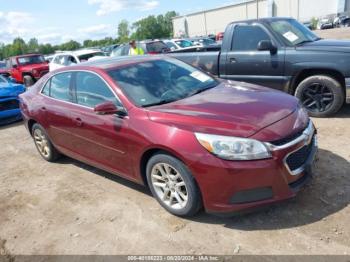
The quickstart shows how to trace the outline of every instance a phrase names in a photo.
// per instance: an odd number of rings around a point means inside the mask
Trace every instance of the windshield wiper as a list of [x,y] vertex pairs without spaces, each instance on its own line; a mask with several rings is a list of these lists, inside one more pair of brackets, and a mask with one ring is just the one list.
[[203,92],[210,89],[214,88],[216,85],[211,85],[213,86],[208,86],[208,87],[196,90],[188,94],[186,97],[189,97]]
[[295,45],[297,46],[301,45],[305,43],[314,42],[313,40],[304,40],[300,42]]
[[152,103],[144,105],[141,106],[143,107],[149,107],[159,105],[170,103],[176,101],[175,99],[165,99]]

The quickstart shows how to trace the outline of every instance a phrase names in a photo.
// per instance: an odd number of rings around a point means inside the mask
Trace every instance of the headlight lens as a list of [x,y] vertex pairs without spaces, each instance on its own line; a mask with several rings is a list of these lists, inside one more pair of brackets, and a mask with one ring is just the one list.
[[220,158],[228,160],[253,160],[270,158],[271,154],[268,148],[262,142],[252,139],[248,139],[244,138],[223,136],[214,135],[198,133],[195,133],[195,135],[200,144],[210,152]]

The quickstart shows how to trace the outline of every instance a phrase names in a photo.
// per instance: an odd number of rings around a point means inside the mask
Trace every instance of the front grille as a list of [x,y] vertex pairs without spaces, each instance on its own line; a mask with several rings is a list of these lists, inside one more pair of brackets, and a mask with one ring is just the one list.
[[[303,133],[307,127],[306,126],[306,128],[298,132],[284,138],[278,140],[272,141],[270,143],[276,146],[280,146],[288,143],[294,140],[303,134]],[[310,124],[308,122],[308,125],[307,126]]]
[[306,162],[313,148],[314,142],[315,137],[313,137],[312,141],[310,144],[306,145],[295,152],[294,152],[287,157],[286,162],[290,170],[293,171],[303,166]]
[[10,110],[14,109],[18,109],[19,107],[19,101],[15,99],[11,100],[9,100],[1,102],[0,103],[0,111]]

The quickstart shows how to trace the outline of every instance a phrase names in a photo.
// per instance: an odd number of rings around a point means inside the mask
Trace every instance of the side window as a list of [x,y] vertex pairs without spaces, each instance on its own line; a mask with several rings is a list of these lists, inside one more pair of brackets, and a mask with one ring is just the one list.
[[17,63],[16,58],[11,58],[11,62],[12,66],[17,65]]
[[130,47],[129,45],[125,45],[122,50],[122,54],[120,55],[124,56],[129,55],[129,51]]
[[78,72],[76,75],[76,91],[77,103],[81,105],[93,108],[97,105],[106,101],[110,101],[114,103],[118,106],[122,106],[121,104],[114,94],[103,80],[98,76],[92,73],[86,72]]
[[60,64],[60,61],[61,57],[59,54],[58,57],[57,55],[53,61],[55,64]]
[[253,51],[257,50],[257,46],[260,41],[263,40],[271,40],[269,36],[262,28],[258,26],[243,25],[239,25],[234,28],[234,30],[232,46],[231,50],[236,51]]
[[55,75],[51,78],[50,83],[51,81],[50,88],[50,96],[53,98],[65,101],[71,101],[70,88],[71,77],[71,73],[63,73]]
[[50,96],[50,90],[51,78],[45,85],[42,90],[42,94],[47,95],[45,96]]

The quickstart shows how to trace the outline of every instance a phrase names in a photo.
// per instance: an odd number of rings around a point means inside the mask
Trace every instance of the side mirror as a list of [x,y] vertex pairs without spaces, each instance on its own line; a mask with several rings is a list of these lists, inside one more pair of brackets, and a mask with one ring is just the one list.
[[126,114],[125,110],[123,108],[119,107],[117,107],[114,103],[110,101],[105,101],[107,102],[104,102],[95,106],[94,108],[94,112],[97,114],[101,115],[116,114],[120,116],[125,116]]
[[260,51],[270,51],[272,55],[273,54],[277,53],[277,47],[273,44],[271,40],[261,40],[258,44],[257,49]]

